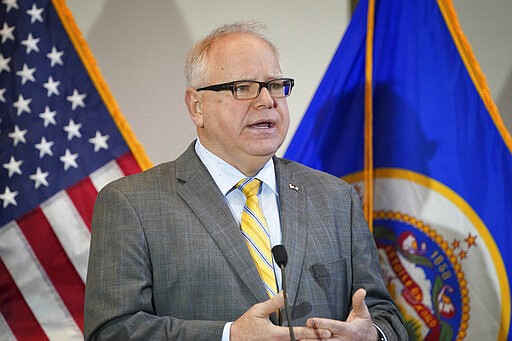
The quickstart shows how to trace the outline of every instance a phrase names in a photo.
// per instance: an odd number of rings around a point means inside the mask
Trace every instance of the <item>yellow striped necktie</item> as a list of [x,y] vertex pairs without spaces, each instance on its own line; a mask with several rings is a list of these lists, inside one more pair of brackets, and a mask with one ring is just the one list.
[[269,297],[273,297],[277,292],[276,280],[273,268],[269,230],[257,196],[261,183],[260,179],[252,178],[246,178],[238,182],[236,187],[241,190],[246,197],[246,201],[241,218],[241,229],[247,245],[261,277]]

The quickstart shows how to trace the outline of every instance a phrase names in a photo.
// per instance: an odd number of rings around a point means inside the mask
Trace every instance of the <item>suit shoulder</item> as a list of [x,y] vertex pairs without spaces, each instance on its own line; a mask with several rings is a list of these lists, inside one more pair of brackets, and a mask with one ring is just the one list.
[[283,163],[284,166],[292,172],[294,179],[301,182],[306,183],[315,183],[322,184],[328,187],[341,188],[347,190],[353,187],[340,178],[319,170],[314,169],[294,161],[286,159],[278,159],[278,161]]
[[143,189],[146,191],[154,190],[162,187],[164,182],[168,183],[171,179],[175,179],[176,169],[174,161],[164,163],[160,164],[142,172],[122,177],[107,184],[102,190],[111,189],[115,189],[124,192],[138,191]]

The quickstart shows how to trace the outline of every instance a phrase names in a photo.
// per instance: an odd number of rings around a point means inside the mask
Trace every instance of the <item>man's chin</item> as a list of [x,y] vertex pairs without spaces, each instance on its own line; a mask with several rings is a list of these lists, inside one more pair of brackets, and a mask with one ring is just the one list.
[[264,155],[273,155],[280,147],[284,141],[284,139],[278,139],[275,137],[271,139],[260,139],[251,141],[251,143],[249,147],[255,154]]
[[276,145],[268,146],[260,145],[259,147],[255,148],[251,151],[251,154],[256,157],[260,157],[264,158],[266,157],[270,158],[274,156],[278,149],[279,149],[280,145]]

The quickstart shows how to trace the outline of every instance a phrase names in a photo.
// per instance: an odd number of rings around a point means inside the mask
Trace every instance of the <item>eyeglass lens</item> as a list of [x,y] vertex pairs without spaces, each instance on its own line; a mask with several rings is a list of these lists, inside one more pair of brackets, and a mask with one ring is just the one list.
[[284,80],[278,79],[266,83],[262,83],[254,81],[244,81],[236,82],[233,86],[233,93],[236,99],[247,99],[254,98],[258,96],[260,92],[262,87],[266,87],[272,97],[280,98],[285,97],[289,95],[291,91],[291,82],[288,80]]

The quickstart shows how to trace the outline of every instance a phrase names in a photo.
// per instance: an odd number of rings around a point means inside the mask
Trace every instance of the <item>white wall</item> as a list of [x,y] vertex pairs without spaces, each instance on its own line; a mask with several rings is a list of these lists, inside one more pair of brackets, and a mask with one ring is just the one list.
[[[279,153],[283,153],[332,57],[349,21],[350,13],[350,1],[346,0],[260,0],[256,1],[240,0],[68,0],[67,3],[86,39],[106,80],[124,115],[154,164],[176,158],[195,137],[195,131],[189,119],[183,100],[185,83],[183,73],[183,62],[186,52],[196,39],[206,34],[215,26],[236,20],[253,19],[267,24],[266,35],[273,39],[280,49],[285,74],[297,79],[293,94],[288,100],[291,112],[291,124],[288,138]],[[500,109],[506,124],[512,131],[512,40],[509,36],[512,32],[512,0],[493,0],[486,2],[479,0],[454,0],[462,26],[487,77],[491,92]]]

